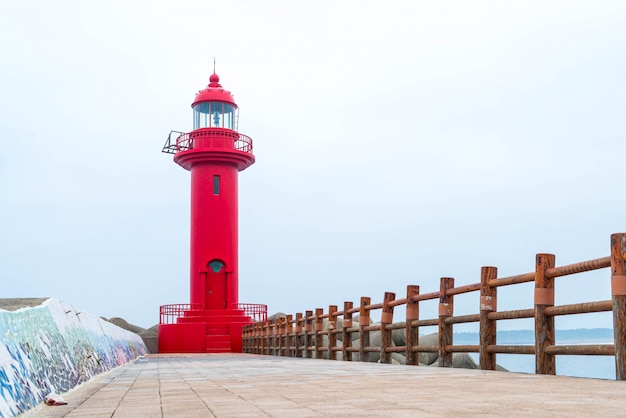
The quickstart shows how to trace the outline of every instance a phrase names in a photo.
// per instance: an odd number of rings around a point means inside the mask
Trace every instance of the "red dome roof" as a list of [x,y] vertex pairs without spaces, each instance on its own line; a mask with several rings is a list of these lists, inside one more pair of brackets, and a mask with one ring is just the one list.
[[201,102],[213,101],[217,101],[229,103],[237,107],[237,106],[230,92],[224,89],[219,82],[219,76],[214,73],[210,77],[210,83],[205,89],[198,92],[193,103],[192,102],[192,107]]

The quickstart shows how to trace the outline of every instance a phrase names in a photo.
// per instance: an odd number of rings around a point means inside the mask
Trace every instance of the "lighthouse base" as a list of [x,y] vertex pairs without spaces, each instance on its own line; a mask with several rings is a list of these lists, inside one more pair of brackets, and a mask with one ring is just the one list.
[[252,319],[239,309],[224,309],[196,310],[190,309],[181,311],[182,315],[178,316],[173,323],[159,323],[158,347],[159,353],[207,353],[242,352],[242,326],[252,323]]

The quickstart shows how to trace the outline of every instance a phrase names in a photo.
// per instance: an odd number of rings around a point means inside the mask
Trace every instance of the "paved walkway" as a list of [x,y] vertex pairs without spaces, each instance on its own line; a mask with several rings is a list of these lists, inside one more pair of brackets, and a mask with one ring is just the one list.
[[198,354],[194,355],[153,355],[104,374],[63,396],[70,404],[63,406],[40,406],[26,413],[25,417],[256,417],[351,417],[360,416],[415,417],[474,416],[489,417],[536,416],[626,416],[626,382],[551,376],[541,376],[501,372],[360,363],[236,354]]

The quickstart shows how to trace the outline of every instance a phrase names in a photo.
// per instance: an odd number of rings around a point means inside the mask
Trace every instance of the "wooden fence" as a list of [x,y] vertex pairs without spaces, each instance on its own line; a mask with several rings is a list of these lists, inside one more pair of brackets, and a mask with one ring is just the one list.
[[[340,350],[344,361],[352,361],[352,353],[359,353],[360,361],[368,362],[370,352],[380,352],[381,363],[391,363],[392,352],[404,353],[408,365],[418,365],[418,353],[424,352],[439,353],[439,367],[452,367],[452,353],[465,352],[479,354],[479,367],[484,370],[495,370],[497,353],[535,355],[536,374],[556,374],[555,355],[606,355],[615,356],[617,380],[626,380],[626,233],[611,234],[611,256],[556,267],[553,254],[537,254],[535,271],[508,277],[497,277],[497,267],[481,267],[481,282],[454,287],[454,278],[441,278],[439,291],[421,294],[419,286],[409,284],[405,298],[396,299],[395,293],[386,292],[381,303],[372,304],[370,297],[362,297],[359,306],[354,307],[352,302],[344,302],[343,310],[332,304],[325,314],[322,308],[277,319],[275,323],[259,322],[243,328],[243,351],[248,353],[322,359],[326,352],[329,359],[336,360]],[[614,344],[600,345],[555,345],[555,316],[607,311],[613,311]],[[561,277],[604,268],[611,268],[611,299],[600,301],[554,306],[554,279]],[[496,321],[519,318],[534,318],[535,330],[535,345],[498,345],[496,341]],[[535,281],[534,307],[529,309],[497,311],[497,288]],[[453,324],[479,323],[479,345],[453,345]],[[479,312],[475,314],[454,316],[454,295],[479,292]],[[419,346],[418,341],[419,327],[438,326],[438,346]],[[439,299],[438,318],[420,319],[420,301]],[[406,346],[393,346],[392,331],[398,329],[405,329]],[[405,306],[407,321],[393,323],[394,307]],[[381,331],[381,347],[370,347],[370,331]],[[370,324],[370,311],[382,309],[380,324]],[[352,333],[359,333],[359,347],[352,347]],[[342,334],[343,346],[337,346],[337,334]],[[359,313],[358,325],[353,324],[352,317]],[[337,327],[339,316],[343,319],[341,328]],[[324,345],[324,335],[328,341]]]

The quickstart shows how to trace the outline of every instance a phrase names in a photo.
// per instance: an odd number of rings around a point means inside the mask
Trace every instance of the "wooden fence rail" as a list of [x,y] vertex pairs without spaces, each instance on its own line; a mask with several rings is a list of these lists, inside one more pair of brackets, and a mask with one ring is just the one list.
[[[370,297],[362,297],[358,306],[349,301],[344,302],[342,311],[335,305],[330,305],[326,314],[322,308],[277,319],[274,323],[260,322],[245,326],[243,330],[243,351],[249,353],[323,359],[325,352],[330,360],[337,360],[337,352],[341,352],[343,361],[351,361],[354,353],[358,353],[360,361],[369,362],[369,353],[380,352],[380,363],[391,363],[392,352],[405,353],[407,365],[418,365],[418,353],[438,353],[438,366],[452,368],[452,354],[460,352],[479,354],[479,368],[486,370],[496,370],[496,354],[530,354],[535,356],[535,370],[537,374],[556,374],[555,355],[615,355],[617,381],[626,379],[626,233],[611,234],[610,256],[557,267],[553,254],[537,254],[534,272],[498,278],[496,267],[486,266],[481,268],[480,282],[456,287],[453,278],[441,278],[439,291],[421,294],[418,285],[407,285],[406,297],[396,299],[395,293],[385,292],[382,303],[372,304]],[[555,345],[554,316],[609,311],[613,314],[614,345]],[[611,289],[611,300],[606,300],[555,306],[554,279],[565,276],[610,267]],[[498,345],[496,339],[497,320],[534,318],[535,345]],[[534,282],[534,307],[529,309],[497,311],[497,287]],[[453,345],[453,326],[460,323],[479,323],[479,345]],[[479,305],[478,314],[454,316],[454,295],[478,292]],[[419,327],[438,326],[438,346],[419,346]],[[420,302],[439,299],[438,318],[420,319]],[[392,331],[405,329],[406,346],[392,346]],[[371,331],[381,331],[381,347],[370,347],[370,335]],[[394,308],[405,307],[405,322],[393,322]],[[370,324],[370,312],[381,309],[381,321],[377,324]],[[352,333],[358,333],[359,347],[352,347]],[[339,333],[343,340],[343,346],[336,346]],[[353,323],[353,314],[359,314],[358,323]],[[344,320],[338,329],[339,317]]]

